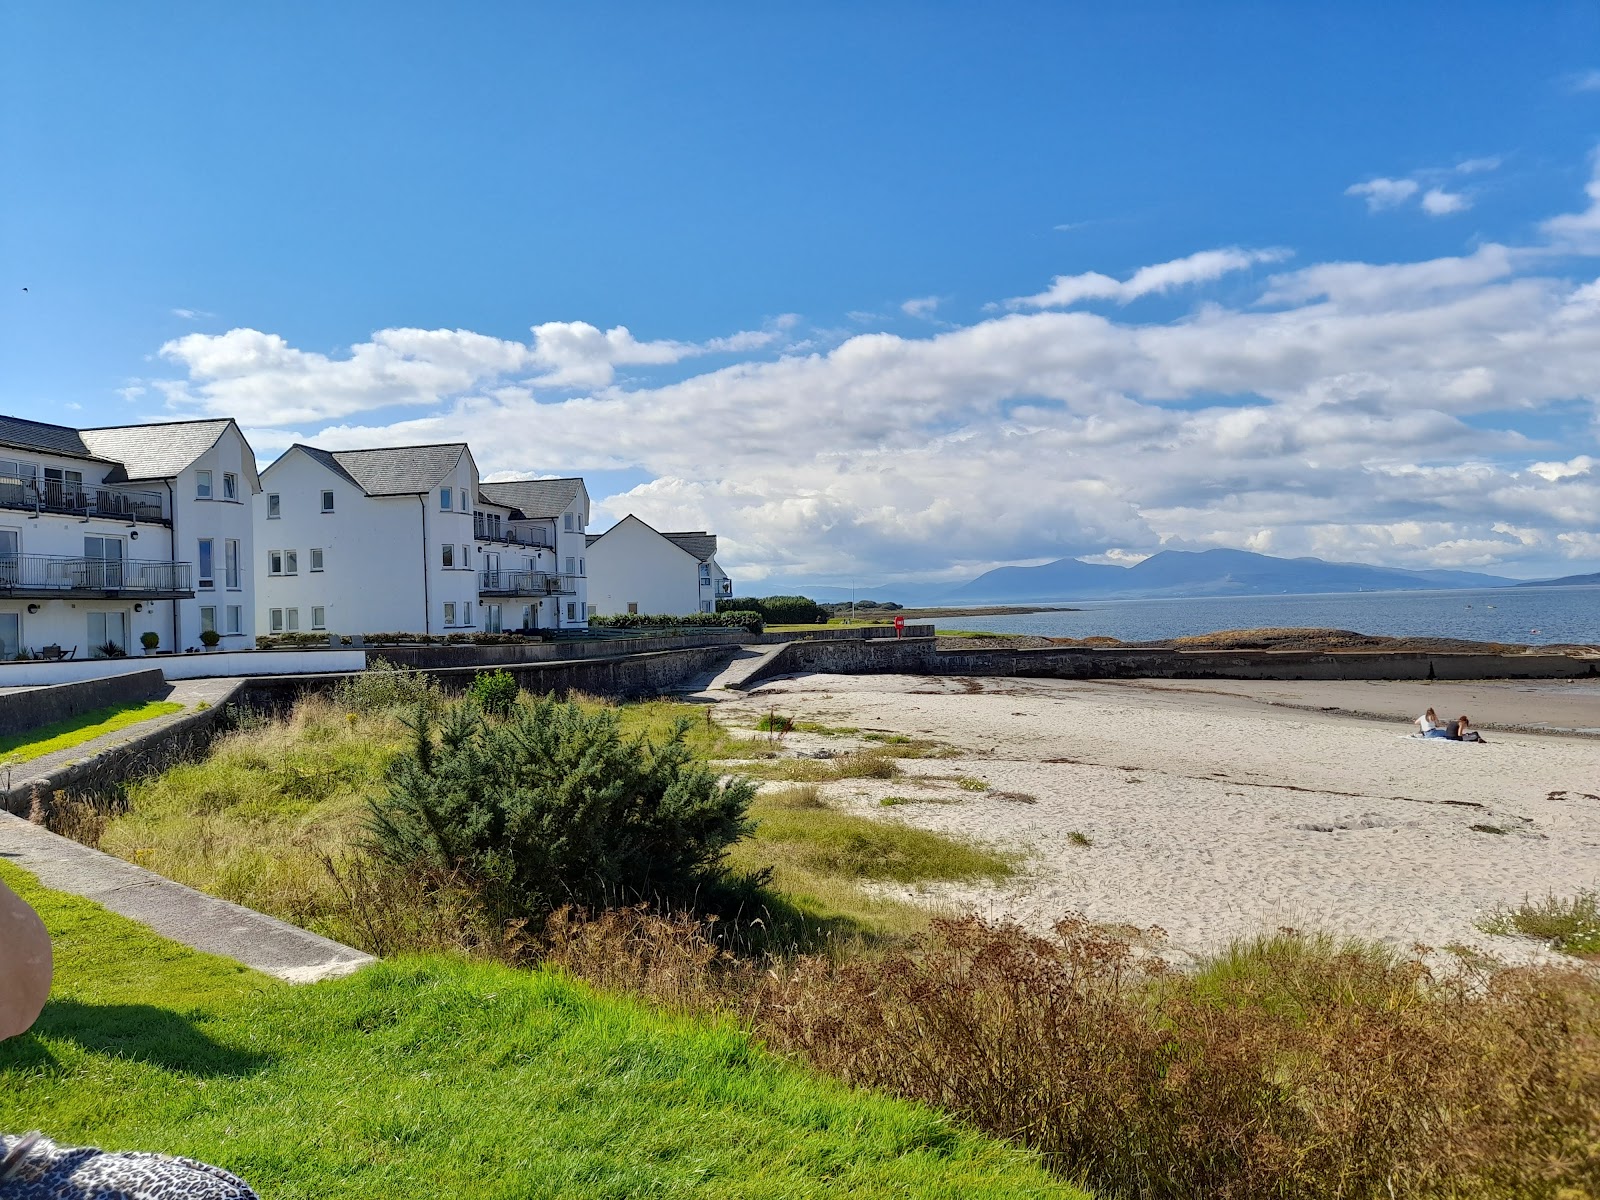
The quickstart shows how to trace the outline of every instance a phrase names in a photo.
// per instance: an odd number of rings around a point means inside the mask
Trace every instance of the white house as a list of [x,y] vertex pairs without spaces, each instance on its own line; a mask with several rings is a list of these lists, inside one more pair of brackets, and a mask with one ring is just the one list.
[[231,418],[78,430],[14,417],[0,417],[0,655],[9,660],[23,653],[87,657],[99,654],[102,647],[137,648],[142,635],[154,632],[164,650],[200,648],[203,630],[216,630],[224,647],[246,647],[254,625],[251,502],[259,487],[253,450]]
[[[589,498],[580,480],[481,485],[471,450],[463,442],[448,444],[332,452],[296,443],[264,471],[255,515],[259,584],[256,628],[261,634],[406,632],[437,634],[582,627],[584,601],[583,554],[573,554],[563,571],[563,553],[581,545]],[[547,513],[548,504],[536,505],[536,517],[484,490],[540,487],[554,483],[568,484],[564,506]]]
[[601,534],[588,537],[590,612],[602,615],[628,613],[681,615],[715,611],[716,600],[732,596],[732,582],[716,561],[717,536],[701,531],[661,533],[631,514]]

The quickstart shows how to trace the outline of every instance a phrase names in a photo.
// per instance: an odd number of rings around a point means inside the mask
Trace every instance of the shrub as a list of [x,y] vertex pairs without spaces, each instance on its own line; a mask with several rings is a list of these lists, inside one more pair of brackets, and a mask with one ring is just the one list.
[[350,711],[375,712],[399,708],[413,709],[422,704],[435,711],[443,705],[442,693],[434,680],[421,672],[398,666],[386,659],[377,658],[370,661],[365,671],[341,679],[335,687],[332,698],[336,704]]
[[491,672],[479,673],[473,679],[468,691],[468,696],[485,711],[497,715],[504,715],[510,712],[516,702],[519,690],[515,678],[504,669]]
[[199,636],[201,643],[208,649],[213,648],[219,644],[222,636],[214,629],[208,629],[201,632]]
[[277,648],[298,648],[321,647],[329,645],[329,635],[325,633],[307,632],[287,632],[274,635],[258,635],[255,640],[256,648],[263,650]]
[[1600,892],[1584,888],[1571,898],[1558,897],[1552,893],[1537,901],[1526,898],[1516,909],[1500,909],[1481,924],[1486,932],[1504,935],[1518,934],[1548,942],[1556,950],[1573,955],[1600,956]]
[[91,648],[91,655],[95,658],[119,658],[126,657],[126,649],[115,642],[109,640]]
[[760,613],[749,611],[720,611],[715,613],[671,614],[646,614],[628,613],[592,616],[588,618],[589,626],[597,628],[639,629],[652,628],[744,627],[755,635],[764,631],[764,621]]
[[431,713],[419,705],[413,747],[392,766],[386,798],[372,802],[366,827],[372,850],[386,862],[406,870],[424,868],[472,880],[489,910],[507,920],[537,918],[567,904],[593,908],[623,900],[690,901],[700,889],[723,881],[727,848],[753,829],[746,815],[755,787],[742,779],[719,785],[715,772],[693,761],[687,741],[688,722],[678,722],[664,741],[623,740],[614,710],[585,713],[580,706],[547,696],[491,725],[470,701],[444,714],[436,744]]
[[717,601],[717,613],[753,612],[760,614],[768,624],[825,624],[829,614],[825,608],[808,598],[800,596],[775,596],[758,599],[750,598],[731,598]]
[[143,648],[148,652],[154,651],[158,648],[160,640],[159,634],[154,631],[147,631],[140,635],[140,641]]

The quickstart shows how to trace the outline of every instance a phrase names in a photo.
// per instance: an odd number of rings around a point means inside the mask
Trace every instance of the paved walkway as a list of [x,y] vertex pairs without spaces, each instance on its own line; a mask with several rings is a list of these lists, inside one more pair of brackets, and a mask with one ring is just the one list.
[[35,779],[47,779],[66,766],[83,762],[105,751],[148,735],[193,714],[201,703],[214,707],[224,706],[244,683],[244,679],[223,677],[176,681],[165,685],[165,691],[152,696],[152,700],[165,700],[183,704],[183,711],[145,720],[79,744],[7,767],[0,768],[0,788],[9,791],[27,788]]
[[11,815],[0,812],[0,859],[33,873],[46,887],[88,898],[121,915],[143,923],[160,934],[198,950],[228,957],[292,983],[305,983],[345,975],[374,960],[372,956],[246,908],[211,897],[105,853],[94,850]]
[[727,693],[743,691],[746,680],[788,647],[788,642],[772,645],[741,645],[730,662],[718,672],[688,681],[680,691],[691,698],[715,702],[733,698]]

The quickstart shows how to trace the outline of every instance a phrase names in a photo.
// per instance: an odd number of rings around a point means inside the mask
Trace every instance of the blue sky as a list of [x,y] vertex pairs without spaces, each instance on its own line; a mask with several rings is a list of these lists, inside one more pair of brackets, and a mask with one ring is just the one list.
[[79,425],[230,412],[267,460],[296,438],[334,446],[466,437],[487,472],[584,472],[604,513],[721,532],[728,566],[747,580],[961,579],[993,565],[1079,555],[1127,562],[1163,547],[1233,546],[1416,566],[1467,566],[1525,576],[1600,569],[1600,304],[1588,292],[1600,267],[1600,197],[1588,195],[1600,136],[1600,10],[1593,6],[876,5],[276,5],[249,13],[204,5],[8,5],[0,22],[0,408]]

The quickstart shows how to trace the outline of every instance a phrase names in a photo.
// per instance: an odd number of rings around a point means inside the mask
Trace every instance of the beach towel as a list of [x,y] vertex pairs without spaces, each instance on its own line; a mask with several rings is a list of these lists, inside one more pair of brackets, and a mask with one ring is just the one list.
[[0,1134],[0,1200],[259,1200],[246,1183],[226,1171],[192,1159],[142,1152],[104,1152],[97,1149],[64,1147],[36,1133],[21,1136]]

